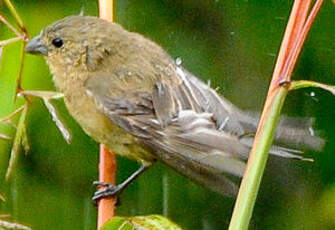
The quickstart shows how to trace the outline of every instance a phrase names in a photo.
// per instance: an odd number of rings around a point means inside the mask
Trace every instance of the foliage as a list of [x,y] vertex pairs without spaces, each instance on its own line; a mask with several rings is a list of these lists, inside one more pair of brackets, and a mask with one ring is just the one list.
[[158,215],[151,215],[149,216],[125,217],[115,217],[111,220],[105,223],[101,230],[181,230],[181,228],[175,224],[165,217]]

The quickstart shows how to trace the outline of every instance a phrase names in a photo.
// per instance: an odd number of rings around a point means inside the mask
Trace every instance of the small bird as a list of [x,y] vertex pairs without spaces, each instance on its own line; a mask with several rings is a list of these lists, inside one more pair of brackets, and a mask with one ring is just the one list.
[[[96,141],[105,145],[116,153],[141,163],[141,167],[135,173],[122,183],[115,186],[103,183],[104,189],[97,191],[92,199],[118,194],[133,180],[157,160],[161,161],[183,175],[217,192],[232,196],[236,194],[238,188],[226,175],[241,177],[245,169],[245,162],[248,157],[253,141],[253,135],[256,131],[259,119],[257,114],[247,113],[239,109],[172,59],[159,45],[137,33],[127,31],[118,24],[90,16],[70,16],[53,23],[44,29],[26,45],[26,52],[44,55],[51,71],[56,88],[63,93],[67,109],[87,134]],[[271,154],[289,158],[304,159],[299,153],[301,148],[309,150],[320,151],[325,142],[311,132],[312,119],[283,118],[279,121],[275,137],[275,144],[270,150]]]

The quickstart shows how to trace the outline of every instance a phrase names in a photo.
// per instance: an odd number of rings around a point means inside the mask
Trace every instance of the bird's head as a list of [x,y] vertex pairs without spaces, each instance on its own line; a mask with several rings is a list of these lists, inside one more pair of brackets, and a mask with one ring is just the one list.
[[44,55],[50,67],[52,72],[58,71],[65,72],[73,71],[74,68],[84,68],[86,70],[95,70],[104,57],[113,51],[113,43],[112,39],[120,36],[116,36],[123,30],[120,26],[95,17],[85,16],[70,16],[53,23],[41,31],[39,35],[30,40],[25,49],[27,53]]

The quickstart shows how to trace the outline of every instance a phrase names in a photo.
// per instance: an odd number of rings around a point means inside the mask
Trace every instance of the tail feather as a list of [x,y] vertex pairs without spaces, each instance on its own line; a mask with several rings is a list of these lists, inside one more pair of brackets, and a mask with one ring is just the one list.
[[[326,142],[321,138],[315,135],[316,132],[313,127],[315,120],[314,118],[298,118],[285,116],[281,116],[281,117],[277,125],[276,131],[274,139],[274,143],[278,145],[296,149],[316,151],[318,152],[322,150]],[[248,134],[249,133],[255,133],[257,129],[258,124],[260,115],[256,113],[247,112],[249,113],[245,113],[241,123]]]
[[298,118],[282,117],[278,124],[275,136],[275,143],[286,145],[295,148],[303,149],[304,150],[321,151],[325,145],[325,141],[321,138],[317,136],[315,136],[315,132],[313,128],[314,120],[316,119],[310,118]]
[[[196,99],[201,102],[200,104],[204,105],[204,110],[212,113],[216,123],[217,129],[228,132],[235,135],[240,136],[251,133],[255,134],[258,126],[260,115],[259,113],[245,112],[235,106],[223,97],[215,93],[217,92],[185,70],[193,90],[195,91]],[[325,141],[321,138],[315,135],[315,131],[313,127],[315,119],[311,118],[295,118],[284,116],[282,116],[277,126],[277,127],[274,139],[274,143],[280,146],[297,149],[316,151],[321,151],[325,145]]]
[[[214,167],[210,165],[206,164],[202,161],[195,160],[188,157],[188,154],[181,154],[180,150],[173,147],[152,139],[153,140],[145,140],[146,144],[148,144],[155,149],[156,156],[163,162],[170,167],[181,174],[204,186],[205,187],[209,188],[213,191],[231,197],[236,195],[238,191],[238,186],[232,181],[221,171]],[[161,151],[157,151],[158,148]]]

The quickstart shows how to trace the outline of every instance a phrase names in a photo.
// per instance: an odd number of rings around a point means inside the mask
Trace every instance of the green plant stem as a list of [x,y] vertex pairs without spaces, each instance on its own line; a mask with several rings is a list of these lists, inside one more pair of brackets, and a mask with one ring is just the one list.
[[10,0],[4,0],[5,3],[12,14],[17,22],[21,30],[25,33],[27,32],[25,28],[26,28],[23,22],[23,21],[16,10],[14,6],[11,2]]
[[293,81],[289,83],[289,90],[293,90],[310,87],[319,88],[321,88],[328,91],[334,95],[335,95],[335,86],[333,85],[329,85],[317,82],[306,80],[301,80],[297,81]]
[[[295,0],[288,23],[280,50],[267,97],[263,111],[250,155],[245,173],[241,185],[230,224],[229,230],[247,230],[249,225],[262,177],[268,156],[268,153],[272,143],[275,132],[275,128],[279,118],[282,107],[290,86],[290,78],[292,71],[312,23],[316,15],[322,4],[323,0],[317,0],[309,16],[308,11],[311,0]],[[280,84],[288,81],[288,84]]]
[[268,107],[268,117],[258,135],[259,136],[258,140],[260,141],[254,143],[253,149],[255,149],[255,153],[252,158],[249,159],[248,167],[246,169],[244,181],[241,185],[239,195],[240,199],[236,203],[233,217],[230,224],[229,230],[247,230],[252,214],[253,208],[254,206],[249,204],[254,204],[255,202],[263,174],[268,157],[268,153],[271,146],[272,142],[275,132],[275,128],[280,115],[281,110],[288,91],[285,87],[281,87],[275,95],[271,103]]
[[15,115],[16,115],[24,109],[25,105],[23,105],[21,106],[10,114],[4,117],[0,118],[0,123],[6,123],[12,120]]
[[11,38],[6,40],[0,41],[0,47],[2,47],[15,42],[20,41],[23,39],[20,37],[13,37],[15,38]]
[[28,108],[27,104],[25,104],[21,113],[21,115],[19,119],[16,134],[14,139],[13,146],[11,151],[11,155],[8,168],[5,177],[6,181],[8,181],[12,174],[18,161],[19,156],[19,152],[21,144],[25,134],[26,129],[25,128],[25,121]]
[[[25,49],[26,43],[24,39],[21,45],[20,51],[19,62],[20,63],[18,75],[16,79],[16,91],[14,100],[18,99],[17,98],[18,93],[22,90],[22,76],[24,64],[25,53]],[[26,101],[30,102],[28,96],[27,98],[24,94],[23,96],[25,97]]]
[[12,25],[1,15],[0,16],[0,21],[2,21],[9,29],[13,31],[14,35],[15,34],[17,35],[15,36],[22,37],[22,34]]

